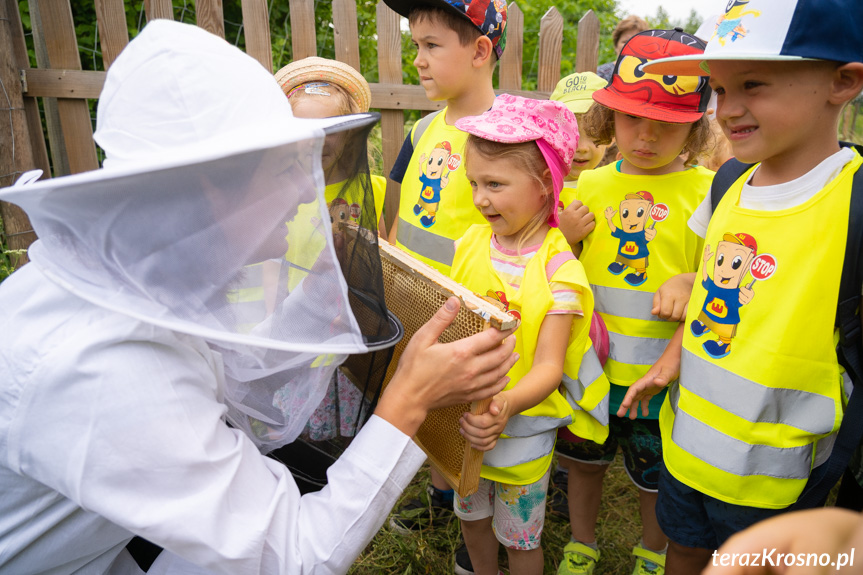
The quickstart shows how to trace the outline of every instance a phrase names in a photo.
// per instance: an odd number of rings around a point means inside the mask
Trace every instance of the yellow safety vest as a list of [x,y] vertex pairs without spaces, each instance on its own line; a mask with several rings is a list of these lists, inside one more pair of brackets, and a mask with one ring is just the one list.
[[[598,169],[582,172],[574,195],[591,210],[596,219],[596,228],[584,241],[580,258],[594,293],[597,311],[605,322],[609,335],[610,350],[605,370],[611,383],[627,387],[643,376],[662,354],[678,324],[661,320],[651,314],[654,293],[664,281],[675,275],[696,271],[699,261],[702,243],[700,238],[688,228],[688,220],[709,191],[713,173],[702,166],[660,176],[642,176],[623,174],[617,170],[616,163]],[[613,233],[606,218],[607,208],[614,210],[613,221],[616,229]],[[662,212],[659,223],[649,216],[653,205]],[[637,269],[646,269],[646,280],[637,286]],[[656,234],[651,240],[647,239],[647,230],[653,224]],[[638,219],[638,208],[646,212]],[[620,220],[626,214],[628,224]],[[639,195],[653,200],[638,199]]]
[[572,255],[568,244],[558,229],[550,230],[538,252],[528,262],[521,287],[517,290],[501,280],[492,267],[490,255],[491,229],[487,224],[472,226],[460,240],[453,264],[453,278],[477,293],[484,294],[490,289],[504,292],[510,309],[519,312],[522,320],[516,334],[516,351],[521,357],[508,374],[511,379],[506,388],[511,389],[530,370],[535,355],[539,329],[546,314],[553,304],[553,298],[546,275],[546,266],[558,267],[553,276],[556,281],[565,281],[581,287],[584,316],[574,319],[564,366],[564,394],[556,391],[539,404],[511,418],[494,449],[485,453],[481,476],[499,482],[520,485],[537,482],[546,472],[551,462],[557,429],[566,425],[575,435],[600,443],[604,442],[608,434],[608,399],[609,385],[588,336],[593,305],[593,298],[582,267]]
[[446,108],[441,113],[437,114],[416,144],[401,185],[397,240],[396,245],[449,277],[455,250],[454,243],[471,225],[484,223],[484,219],[473,203],[471,187],[465,174],[464,161],[464,149],[468,134],[445,122]]
[[842,377],[835,350],[834,323],[846,239],[852,178],[862,161],[858,155],[820,192],[800,206],[770,213],[738,207],[742,185],[750,177],[751,169],[730,188],[711,219],[704,246],[710,248],[710,259],[699,268],[686,320],[680,380],[669,391],[659,416],[666,467],[678,480],[710,496],[730,503],[762,508],[784,508],[796,502],[812,470],[829,456],[843,413]]

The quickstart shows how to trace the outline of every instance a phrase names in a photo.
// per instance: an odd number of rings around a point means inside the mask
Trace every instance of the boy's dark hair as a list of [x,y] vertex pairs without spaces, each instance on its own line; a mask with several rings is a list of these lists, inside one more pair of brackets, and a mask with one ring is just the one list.
[[[597,144],[604,145],[610,144],[613,140],[615,131],[614,110],[595,102],[584,115],[585,134]],[[688,154],[684,165],[689,166],[697,164],[700,156],[706,151],[713,137],[708,119],[705,113],[698,121],[692,123],[691,130],[681,153]]]
[[460,42],[462,46],[466,46],[473,42],[484,34],[467,17],[461,16],[449,10],[432,6],[422,5],[415,8],[412,8],[408,16],[408,21],[411,26],[418,22],[422,22],[428,20],[434,23],[441,23],[457,33]]

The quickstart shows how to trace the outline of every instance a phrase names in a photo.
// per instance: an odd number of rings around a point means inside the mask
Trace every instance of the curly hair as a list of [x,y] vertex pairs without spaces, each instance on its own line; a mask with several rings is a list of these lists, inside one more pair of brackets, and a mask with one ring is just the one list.
[[[613,141],[615,132],[614,110],[595,102],[584,115],[584,125],[585,133],[599,145],[608,145]],[[692,123],[690,132],[682,150],[680,154],[686,154],[685,166],[689,167],[698,163],[698,158],[702,157],[715,139],[710,127],[709,119],[704,114],[700,119]]]

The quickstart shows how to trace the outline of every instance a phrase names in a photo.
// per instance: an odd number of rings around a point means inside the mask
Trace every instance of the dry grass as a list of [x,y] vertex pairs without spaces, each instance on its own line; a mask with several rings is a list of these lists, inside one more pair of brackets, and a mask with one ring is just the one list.
[[[386,574],[412,575],[416,574],[441,575],[453,573],[453,553],[461,543],[457,519],[453,518],[447,525],[435,529],[418,532],[412,536],[403,536],[385,525],[348,573],[354,575],[375,575]],[[596,571],[597,575],[630,573],[632,568],[631,548],[640,540],[641,528],[638,513],[638,500],[636,490],[625,473],[619,456],[605,477],[603,498],[597,529],[597,534],[602,556]],[[569,522],[548,513],[542,539],[546,573],[555,574],[564,546],[570,539]],[[428,468],[423,468],[406,491],[397,508],[404,502],[423,493],[429,481]],[[506,553],[501,547],[500,567],[506,568]]]

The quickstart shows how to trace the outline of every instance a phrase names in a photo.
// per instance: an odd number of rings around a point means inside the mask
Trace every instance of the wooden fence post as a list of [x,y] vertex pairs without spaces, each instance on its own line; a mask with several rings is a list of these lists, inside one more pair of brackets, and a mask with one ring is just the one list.
[[577,47],[575,71],[580,73],[583,72],[596,72],[598,61],[599,35],[599,21],[597,15],[591,10],[590,10],[579,20],[577,36]]
[[555,7],[551,7],[541,19],[539,45],[539,61],[537,91],[551,93],[560,79],[560,69],[563,32],[563,17]]
[[97,16],[97,22],[103,58],[104,69],[107,70],[122,50],[129,43],[129,37],[123,0],[95,0],[95,8]]
[[144,6],[147,19],[149,21],[156,19],[169,19],[173,20],[173,9],[171,0],[144,0]]
[[507,19],[506,28],[507,42],[499,64],[499,89],[504,90],[521,90],[522,86],[524,15],[516,3],[512,1],[507,8]]
[[[63,137],[68,158],[70,174],[98,169],[99,166],[94,143],[90,113],[85,99],[57,98],[58,113],[63,132]],[[64,70],[82,70],[73,19],[69,3],[57,1],[40,2],[41,21],[50,68]]]
[[224,39],[225,37],[224,12],[222,0],[196,0],[196,21],[198,26]]
[[242,3],[243,25],[246,42],[246,52],[257,60],[271,73],[273,72],[273,63],[272,46],[267,5],[266,0],[244,0]]
[[290,0],[290,13],[292,48],[292,60],[294,61],[317,55],[314,4],[314,0]]
[[[403,83],[402,72],[402,60],[400,16],[385,5],[383,1],[379,1],[376,8],[376,15],[378,39],[378,53],[379,83],[398,85]],[[382,137],[382,152],[384,173],[387,177],[395,162],[404,138],[404,112],[400,110],[390,110],[382,109],[381,131]],[[388,178],[384,210],[386,231],[388,233],[398,215],[400,196],[400,184]]]
[[[17,2],[13,0],[0,0],[0,84],[3,88],[3,97],[0,101],[0,109],[9,112],[0,114],[0,188],[13,184],[20,174],[36,167],[33,151],[32,142],[42,142],[42,161],[47,165],[47,158],[40,128],[39,138],[31,138],[19,73],[22,54],[26,62],[26,49]],[[3,221],[7,243],[10,249],[26,249],[36,238],[26,214],[18,206],[0,201],[0,217]],[[17,263],[23,265],[28,261],[25,254]]]
[[358,22],[356,0],[333,0],[332,5],[334,32],[335,59],[349,65],[361,72],[359,48]]

